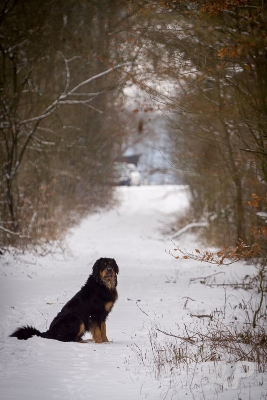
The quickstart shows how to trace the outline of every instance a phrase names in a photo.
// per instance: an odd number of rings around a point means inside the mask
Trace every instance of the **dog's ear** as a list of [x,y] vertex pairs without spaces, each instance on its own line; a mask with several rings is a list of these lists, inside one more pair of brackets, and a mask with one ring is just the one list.
[[115,267],[115,271],[117,275],[119,272],[119,268],[115,260],[113,259]]
[[102,258],[101,258],[97,260],[93,266],[92,273],[92,274],[95,279],[99,278],[100,269]]

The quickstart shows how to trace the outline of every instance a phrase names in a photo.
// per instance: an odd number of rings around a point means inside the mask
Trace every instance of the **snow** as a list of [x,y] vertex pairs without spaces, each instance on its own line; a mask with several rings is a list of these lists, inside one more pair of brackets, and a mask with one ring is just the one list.
[[[203,325],[203,320],[199,321],[191,315],[212,313],[225,307],[225,293],[224,288],[204,285],[196,278],[212,276],[205,281],[220,283],[236,279],[254,273],[254,267],[240,262],[229,267],[207,265],[191,260],[176,260],[167,251],[173,251],[174,245],[162,232],[179,214],[183,214],[188,206],[188,193],[186,186],[163,186],[117,187],[118,205],[114,209],[89,216],[67,234],[65,246],[69,249],[63,253],[57,252],[42,257],[31,253],[20,254],[6,253],[0,257],[0,302],[1,318],[0,355],[0,400],[48,400],[61,399],[70,400],[91,399],[108,400],[211,399],[263,399],[267,388],[266,376],[255,371],[252,377],[242,377],[236,388],[230,388],[225,385],[220,389],[213,382],[217,380],[214,364],[210,362],[199,364],[195,370],[181,369],[176,374],[166,369],[166,373],[156,377],[148,367],[154,361],[147,359],[141,364],[137,354],[141,353],[149,357],[150,351],[150,334],[153,327],[175,334],[181,325],[195,326],[198,322]],[[114,257],[119,265],[118,288],[119,298],[107,322],[107,336],[112,342],[103,344],[87,343],[66,343],[34,337],[26,341],[19,341],[8,336],[17,326],[29,324],[40,330],[45,330],[59,310],[83,285],[91,272],[92,264],[100,257]],[[232,308],[230,318],[238,317],[242,311],[233,307],[243,299],[247,300],[248,292],[235,290],[228,298]],[[192,234],[186,233],[177,239],[177,244],[189,251],[199,247],[197,238]],[[163,346],[167,336],[158,334]]]
[[267,217],[267,213],[265,212],[257,212],[256,215],[261,218],[266,220],[265,221],[266,223]]

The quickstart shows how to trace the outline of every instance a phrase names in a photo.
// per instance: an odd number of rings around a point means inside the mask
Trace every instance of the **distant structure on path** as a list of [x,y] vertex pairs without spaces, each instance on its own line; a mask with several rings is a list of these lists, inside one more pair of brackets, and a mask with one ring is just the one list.
[[134,155],[127,156],[123,156],[118,159],[119,162],[125,162],[131,164],[135,164],[133,165],[138,166],[139,160],[142,154],[132,154]]

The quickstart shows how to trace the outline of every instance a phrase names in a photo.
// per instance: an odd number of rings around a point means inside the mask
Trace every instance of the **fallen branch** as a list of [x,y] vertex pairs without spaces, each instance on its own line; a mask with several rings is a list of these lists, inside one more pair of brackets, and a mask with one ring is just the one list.
[[175,239],[183,234],[189,230],[193,228],[207,228],[208,226],[208,222],[194,222],[189,224],[188,224],[181,229],[177,232],[171,237],[171,240]]
[[213,319],[212,315],[208,315],[202,314],[204,315],[198,315],[190,314],[191,317],[204,318],[210,318],[212,320]]

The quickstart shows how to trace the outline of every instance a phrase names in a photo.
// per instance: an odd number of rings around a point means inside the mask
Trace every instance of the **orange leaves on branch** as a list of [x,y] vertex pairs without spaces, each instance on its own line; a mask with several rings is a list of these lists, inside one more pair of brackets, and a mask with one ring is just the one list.
[[235,257],[239,257],[239,259],[243,258],[244,259],[258,256],[260,255],[262,251],[261,246],[257,243],[256,242],[253,244],[248,246],[241,240],[240,240],[238,245],[232,250],[230,251],[229,256],[231,258]]
[[220,252],[216,254],[215,254],[208,250],[202,251],[198,249],[195,250],[195,253],[190,253],[185,251],[178,247],[177,246],[174,250],[179,252],[181,254],[177,256],[174,257],[177,259],[181,258],[182,259],[191,259],[197,261],[203,262],[207,262],[212,264],[223,265],[221,264],[227,265],[232,264],[232,263],[237,261],[237,259],[230,260],[226,263],[224,263],[226,256],[224,252]]
[[259,207],[258,206],[258,201],[256,199],[253,199],[247,203],[252,207],[255,208]]
[[[250,246],[246,245],[241,239],[238,244],[235,248],[225,248],[216,253],[212,253],[211,251],[207,250],[202,251],[198,249],[191,253],[183,250],[178,246],[173,250],[181,253],[177,256],[173,256],[174,258],[179,259],[189,259],[202,262],[206,262],[211,264],[222,265],[229,265],[234,263],[242,259],[248,259],[246,258],[256,257],[260,255],[262,250],[260,245],[257,242]],[[267,227],[266,229],[266,235],[267,233]]]
[[251,199],[248,203],[251,207],[256,208],[259,206],[259,202],[263,199],[261,197],[256,194],[252,194],[252,198]]
[[219,50],[218,51],[217,56],[221,58],[227,58],[225,57],[234,58],[239,57],[241,52],[241,47],[239,46],[231,46],[229,47],[225,47]]
[[221,0],[214,1],[212,0],[207,0],[204,2],[206,3],[201,6],[201,10],[203,13],[207,13],[211,15],[217,15],[221,12],[228,10],[237,9],[235,8],[240,6],[242,7],[250,1],[248,0],[227,0],[229,1]]

